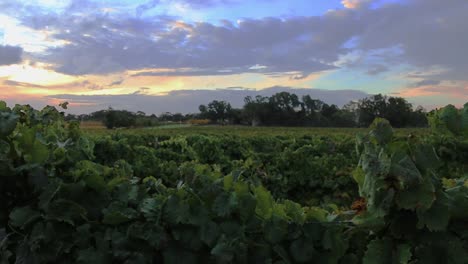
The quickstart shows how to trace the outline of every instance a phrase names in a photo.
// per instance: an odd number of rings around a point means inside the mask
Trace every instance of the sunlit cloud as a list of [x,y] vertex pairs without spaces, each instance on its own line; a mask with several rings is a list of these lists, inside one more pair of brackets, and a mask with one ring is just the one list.
[[354,9],[359,8],[373,1],[371,0],[343,0],[341,2],[345,8]]
[[[467,98],[468,64],[466,49],[468,45],[468,29],[466,25],[467,0],[413,0],[404,2],[393,0],[354,0],[322,1],[292,0],[286,5],[284,1],[208,0],[129,0],[109,1],[87,0],[22,0],[18,1],[0,1],[0,97],[18,101],[28,98],[38,103],[50,102],[52,95],[61,94],[95,96],[137,95],[141,97],[169,94],[173,91],[222,89],[228,87],[246,87],[259,90],[269,87],[319,88],[333,90],[354,89],[370,94],[381,93],[398,95],[420,102],[431,97],[427,105],[437,105]],[[74,103],[78,107],[99,104],[79,101]]]

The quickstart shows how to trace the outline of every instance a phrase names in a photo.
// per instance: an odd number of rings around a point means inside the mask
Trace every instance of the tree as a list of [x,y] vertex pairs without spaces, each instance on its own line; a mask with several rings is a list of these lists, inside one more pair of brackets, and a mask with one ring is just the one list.
[[244,116],[247,122],[253,126],[259,125],[266,121],[269,112],[268,108],[269,108],[268,102],[269,98],[258,95],[255,99],[250,96],[245,97],[244,102],[245,103],[243,109]]
[[121,127],[130,127],[135,125],[137,117],[134,113],[124,110],[114,110],[110,107],[106,112],[105,116],[104,121],[105,126],[109,129]]
[[377,95],[371,96],[363,99],[359,101],[358,106],[358,124],[361,126],[367,126],[371,124],[376,117],[386,118],[394,127],[403,127],[412,125],[410,123],[413,110],[412,109],[412,105],[403,98],[399,97],[390,97],[379,94]]
[[229,102],[223,101],[213,100],[215,101],[210,102],[207,106],[203,105],[198,106],[201,113],[201,117],[210,119],[213,122],[225,124],[231,116],[232,112],[232,108]]

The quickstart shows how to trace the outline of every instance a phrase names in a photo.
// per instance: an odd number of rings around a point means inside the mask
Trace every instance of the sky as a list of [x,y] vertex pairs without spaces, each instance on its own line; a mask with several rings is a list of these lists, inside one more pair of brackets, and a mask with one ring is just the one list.
[[459,106],[468,101],[468,0],[179,0],[0,0],[0,99],[11,105],[18,103],[40,107],[69,101],[71,113],[86,113],[110,107],[158,114],[164,112],[196,112],[199,104],[217,99],[230,101],[235,107],[241,107],[245,95],[270,95],[279,91],[288,91],[300,94],[310,94],[316,98],[339,105],[374,94],[404,97],[415,106],[421,105],[427,109],[443,106],[450,103]]

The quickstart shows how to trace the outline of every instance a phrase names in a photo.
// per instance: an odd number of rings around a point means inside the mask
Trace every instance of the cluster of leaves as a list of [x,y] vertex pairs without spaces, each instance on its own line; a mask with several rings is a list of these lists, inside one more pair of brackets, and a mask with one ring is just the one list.
[[442,179],[436,172],[441,163],[433,147],[420,139],[410,138],[406,141],[394,140],[392,128],[386,120],[378,119],[373,122],[371,133],[367,136],[359,139],[358,149],[361,154],[359,166],[356,170],[354,176],[359,186],[359,193],[366,202],[365,208],[361,208],[359,215],[353,218],[353,224],[362,229],[366,229],[370,240],[362,263],[468,263],[468,233],[466,228],[468,201],[468,189],[464,180],[459,181],[453,180],[444,187]]
[[251,136],[247,138],[233,135],[215,135],[163,136],[139,135],[117,133],[111,136],[98,136],[95,140],[96,146],[95,151],[96,161],[101,164],[111,166],[120,159],[128,162],[132,168],[135,176],[142,178],[152,176],[163,180],[164,185],[174,186],[178,179],[178,168],[182,163],[191,162],[208,165],[219,169],[223,174],[238,173],[247,180],[253,183],[261,184],[271,191],[276,198],[287,198],[304,204],[315,205],[332,202],[338,204],[349,204],[357,195],[357,189],[351,176],[358,158],[354,150],[354,142],[351,135],[333,138],[326,136],[279,137],[269,136]]
[[452,105],[448,105],[440,109],[432,111],[429,117],[429,123],[432,129],[438,132],[443,133],[447,133],[458,136],[468,136],[468,103],[466,103],[463,108],[459,109]]
[[12,110],[0,102],[0,257],[0,263],[276,263],[468,263],[468,234],[466,227],[468,216],[468,181],[464,179],[443,179],[438,173],[443,164],[430,144],[431,138],[395,138],[391,127],[386,120],[376,120],[367,136],[359,137],[356,152],[360,154],[359,166],[353,173],[361,198],[354,203],[351,212],[330,204],[319,207],[308,206],[286,199],[296,192],[304,198],[308,189],[311,194],[327,188],[332,192],[353,192],[348,182],[339,180],[349,172],[337,169],[356,160],[349,145],[319,137],[290,138],[272,137],[244,139],[226,136],[218,137],[199,135],[163,138],[115,135],[90,139],[82,135],[77,123],[64,123],[62,114],[52,107],[37,111],[28,106],[15,106]]
[[209,166],[193,162],[184,163],[178,167],[179,180],[175,187],[165,186],[161,180],[154,177],[136,178],[127,162],[120,160],[109,166],[93,162],[93,144],[81,135],[76,125],[63,123],[59,112],[50,106],[38,112],[28,107],[17,106],[12,110],[2,105],[1,141],[2,151],[0,158],[2,197],[0,236],[0,263],[155,263],[159,262],[170,263],[298,263],[320,258],[322,263],[335,263],[346,254],[347,241],[343,236],[343,227],[337,214],[323,209],[302,206],[288,200],[278,201],[263,187],[244,180],[236,174],[225,175]]

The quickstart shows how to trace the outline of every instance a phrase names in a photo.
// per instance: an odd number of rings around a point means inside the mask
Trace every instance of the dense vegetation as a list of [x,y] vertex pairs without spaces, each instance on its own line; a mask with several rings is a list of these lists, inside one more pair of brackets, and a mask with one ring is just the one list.
[[296,126],[319,127],[368,127],[376,117],[386,118],[395,127],[427,127],[426,113],[422,107],[415,108],[402,97],[389,97],[380,95],[374,95],[356,102],[351,102],[340,109],[337,105],[330,105],[318,99],[313,99],[309,96],[304,96],[300,99],[297,95],[286,92],[281,92],[268,97],[258,96],[254,98],[250,97],[245,98],[245,103],[242,109],[234,109],[229,102],[215,100],[205,105],[200,105],[199,113],[183,115],[179,113],[174,114],[164,113],[158,117],[154,115],[148,116],[142,112],[133,113],[128,111],[108,109],[81,116],[68,116],[68,119],[102,121],[108,128],[121,127],[132,127],[153,126],[159,123],[172,122],[186,122],[194,124],[204,124],[208,123],[217,124],[237,124],[257,126]]
[[369,132],[358,136],[342,134],[328,135],[239,136],[226,134],[192,135],[118,133],[91,136],[82,133],[77,122],[65,122],[61,113],[51,106],[38,111],[26,106],[16,105],[12,110],[0,102],[0,245],[0,263],[337,263],[468,263],[468,174],[468,104],[461,110],[449,106],[433,113],[428,120],[436,133],[423,136],[395,135],[388,121],[380,118],[374,121]]

